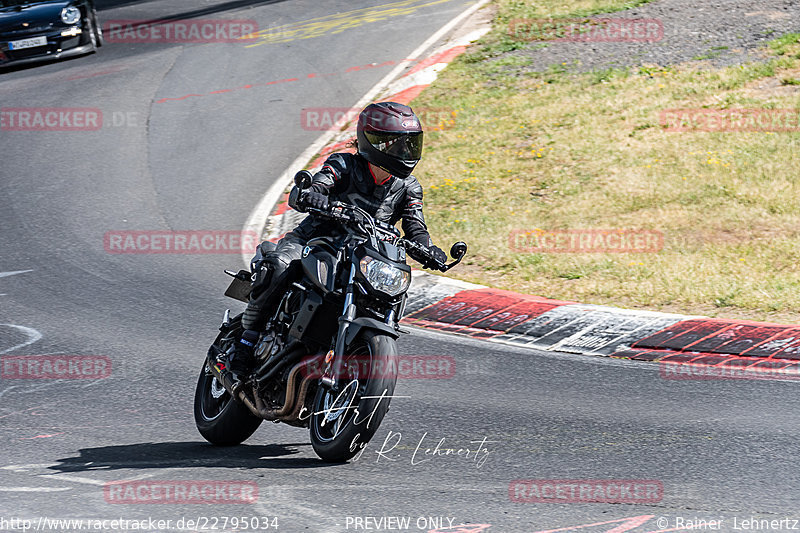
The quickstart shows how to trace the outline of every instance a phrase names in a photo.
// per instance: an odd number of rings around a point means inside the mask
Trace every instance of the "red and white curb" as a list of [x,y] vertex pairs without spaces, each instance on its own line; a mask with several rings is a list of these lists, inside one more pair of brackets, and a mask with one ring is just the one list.
[[696,366],[716,369],[721,376],[737,371],[769,373],[774,377],[792,377],[800,380],[800,325],[786,325],[681,315],[560,301],[468,284],[420,272],[416,274],[409,295],[409,306],[403,322],[411,325],[542,350]]

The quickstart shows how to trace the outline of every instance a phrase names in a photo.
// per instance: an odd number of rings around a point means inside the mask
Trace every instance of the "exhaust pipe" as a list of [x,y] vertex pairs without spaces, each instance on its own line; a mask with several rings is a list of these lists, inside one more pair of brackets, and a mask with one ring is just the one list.
[[323,357],[323,355],[318,355],[310,359],[299,362],[291,370],[287,381],[286,398],[284,405],[280,408],[276,409],[267,409],[259,396],[254,395],[256,406],[261,412],[265,411],[275,418],[284,421],[295,420],[303,404],[302,398],[304,398],[307,393],[310,382],[318,378],[311,374],[303,377],[299,387],[299,393],[297,393],[297,382],[303,370],[308,367],[315,368],[314,364],[319,362]]
[[267,413],[262,413],[247,396],[242,389],[241,382],[234,382],[232,374],[226,366],[216,360],[215,351],[218,351],[214,345],[209,350],[207,358],[207,364],[210,369],[211,373],[231,396],[241,401],[255,416],[269,420],[274,420],[274,417],[270,418]]
[[[319,355],[309,360],[297,363],[291,370],[288,379],[284,405],[279,408],[270,408],[265,405],[260,397],[253,391],[254,401],[249,398],[243,389],[241,382],[237,383],[233,380],[232,373],[222,364],[216,361],[214,354],[214,346],[209,351],[208,364],[212,374],[222,385],[231,396],[241,401],[255,416],[270,421],[280,420],[289,421],[296,419],[303,404],[302,398],[306,395],[311,382],[317,378],[313,374],[303,377],[299,387],[299,395],[297,391],[297,382],[302,371],[306,366],[314,363],[323,358],[323,355]],[[287,357],[287,361],[293,359]]]

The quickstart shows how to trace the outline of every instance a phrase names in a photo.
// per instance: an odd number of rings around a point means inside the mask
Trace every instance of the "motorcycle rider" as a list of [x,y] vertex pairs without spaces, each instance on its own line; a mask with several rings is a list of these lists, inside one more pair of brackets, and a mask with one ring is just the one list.
[[[321,170],[313,176],[312,185],[304,192],[303,204],[318,209],[327,209],[330,201],[338,201],[359,206],[379,220],[393,225],[401,220],[405,238],[422,245],[430,250],[435,261],[442,263],[447,260],[446,254],[432,243],[423,215],[423,189],[411,172],[422,157],[423,131],[418,118],[409,106],[393,102],[380,102],[368,105],[359,115],[357,127],[357,154],[335,153],[328,157]],[[267,254],[262,267],[252,285],[250,299],[242,318],[243,332],[229,361],[230,370],[239,384],[249,372],[255,362],[254,347],[259,338],[259,331],[264,329],[268,312],[278,301],[295,275],[292,261],[301,258],[302,251],[309,239],[339,231],[330,221],[308,216],[293,230],[280,240],[275,250]],[[428,268],[424,258],[415,257],[410,249],[408,254]]]

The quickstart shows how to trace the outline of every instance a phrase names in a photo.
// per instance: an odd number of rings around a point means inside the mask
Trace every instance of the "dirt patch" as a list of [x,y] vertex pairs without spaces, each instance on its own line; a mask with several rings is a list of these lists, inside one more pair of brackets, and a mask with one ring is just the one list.
[[696,2],[681,0],[660,0],[622,12],[592,18],[647,19],[658,21],[663,27],[663,37],[654,42],[553,42],[535,41],[512,53],[530,60],[527,70],[544,71],[551,65],[562,65],[569,70],[586,71],[649,65],[667,66],[690,62],[709,67],[729,66],[766,58],[758,50],[771,40],[788,33],[800,31],[800,10],[794,0],[759,0],[756,6],[752,0],[723,0]]
[[784,72],[779,76],[756,80],[745,86],[743,93],[746,97],[762,99],[766,99],[776,97],[797,95],[800,91],[800,69],[794,69]]

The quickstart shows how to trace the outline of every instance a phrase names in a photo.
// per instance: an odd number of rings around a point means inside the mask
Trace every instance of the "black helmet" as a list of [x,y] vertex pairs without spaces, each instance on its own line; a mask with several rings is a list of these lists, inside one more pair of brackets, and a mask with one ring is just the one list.
[[421,158],[423,143],[423,133],[419,119],[409,106],[393,102],[381,102],[368,105],[360,114],[357,129],[358,153],[368,161],[395,176],[403,178],[408,177]]

